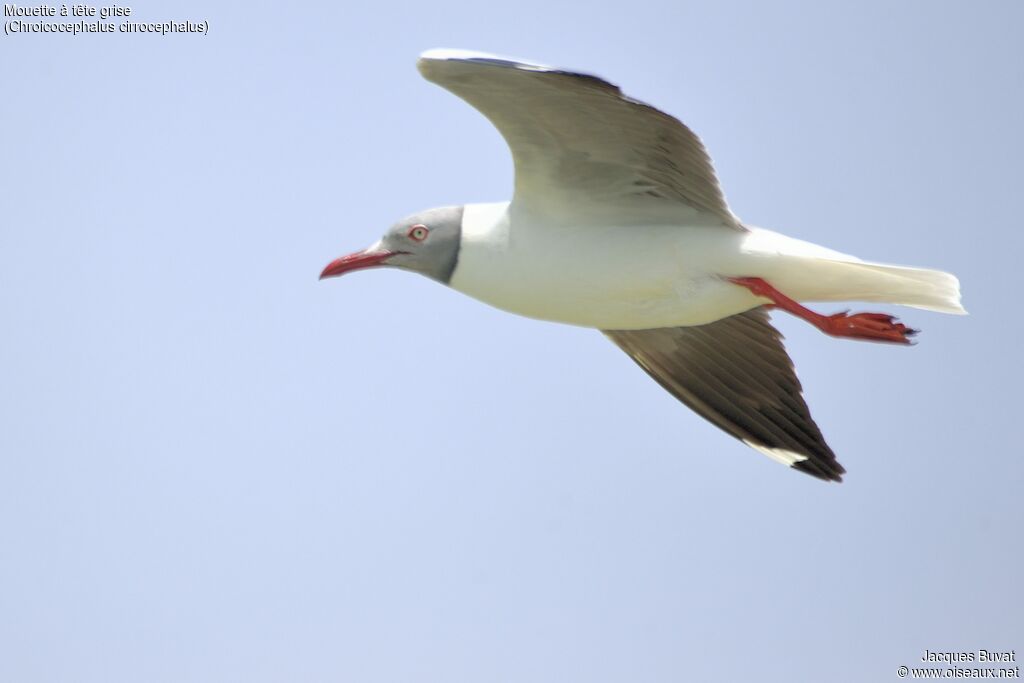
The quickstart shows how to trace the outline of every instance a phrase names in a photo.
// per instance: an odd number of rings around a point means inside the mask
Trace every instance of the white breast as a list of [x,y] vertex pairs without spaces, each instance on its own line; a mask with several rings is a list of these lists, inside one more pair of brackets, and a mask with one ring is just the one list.
[[497,307],[524,316],[601,329],[639,329],[707,323],[753,307],[757,301],[743,289],[727,283],[718,276],[737,252],[742,233],[720,227],[640,226],[549,226],[509,211],[509,203],[466,205],[463,219],[461,252],[450,285],[459,291]]

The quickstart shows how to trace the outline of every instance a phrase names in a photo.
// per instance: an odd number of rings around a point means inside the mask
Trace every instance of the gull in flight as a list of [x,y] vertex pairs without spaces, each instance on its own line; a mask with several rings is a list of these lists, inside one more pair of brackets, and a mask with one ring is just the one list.
[[855,300],[903,305],[962,315],[958,279],[944,272],[874,263],[741,222],[729,209],[703,144],[689,128],[672,116],[623,94],[618,87],[592,75],[461,50],[431,50],[422,55],[417,66],[424,77],[465,100],[490,120],[508,143],[515,166],[515,183],[512,201],[432,208],[401,219],[369,248],[332,261],[322,272],[321,279],[359,269],[386,266],[417,272],[495,307],[523,316],[599,329],[668,392],[716,426],[778,462],[824,480],[840,481],[844,470],[812,418],[779,332],[769,323],[768,310],[785,310],[832,336],[908,345],[915,331],[885,313],[817,313],[800,302]]

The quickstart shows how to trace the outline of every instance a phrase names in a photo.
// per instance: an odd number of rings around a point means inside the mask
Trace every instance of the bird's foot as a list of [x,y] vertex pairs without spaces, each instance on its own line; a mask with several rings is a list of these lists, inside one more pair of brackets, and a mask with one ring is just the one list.
[[912,343],[911,337],[917,334],[918,330],[910,328],[903,324],[896,321],[895,317],[887,314],[875,313],[861,313],[850,315],[847,311],[823,317],[819,329],[832,336],[845,337],[883,342],[908,344]]
[[728,279],[735,284],[744,287],[756,295],[770,301],[769,307],[778,307],[809,322],[827,334],[834,336],[882,342],[908,344],[912,343],[911,337],[919,332],[900,323],[891,315],[878,313],[860,313],[851,315],[845,312],[826,316],[810,310],[780,292],[765,280],[754,277],[736,277]]

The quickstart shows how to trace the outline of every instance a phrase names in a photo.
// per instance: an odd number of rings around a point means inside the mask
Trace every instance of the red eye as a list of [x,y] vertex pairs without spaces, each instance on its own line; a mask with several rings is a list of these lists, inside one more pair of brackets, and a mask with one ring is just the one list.
[[412,239],[416,241],[421,241],[425,240],[429,233],[429,229],[425,225],[417,224],[412,226],[407,234]]

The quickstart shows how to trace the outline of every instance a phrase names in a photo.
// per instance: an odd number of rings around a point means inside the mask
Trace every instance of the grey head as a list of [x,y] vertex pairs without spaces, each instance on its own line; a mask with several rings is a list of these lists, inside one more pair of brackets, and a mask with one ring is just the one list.
[[425,210],[402,219],[391,226],[377,243],[366,249],[337,259],[329,264],[321,274],[320,279],[338,276],[353,270],[384,266],[395,267],[419,273],[444,284],[448,284],[458,262],[463,212],[463,206],[450,206]]

